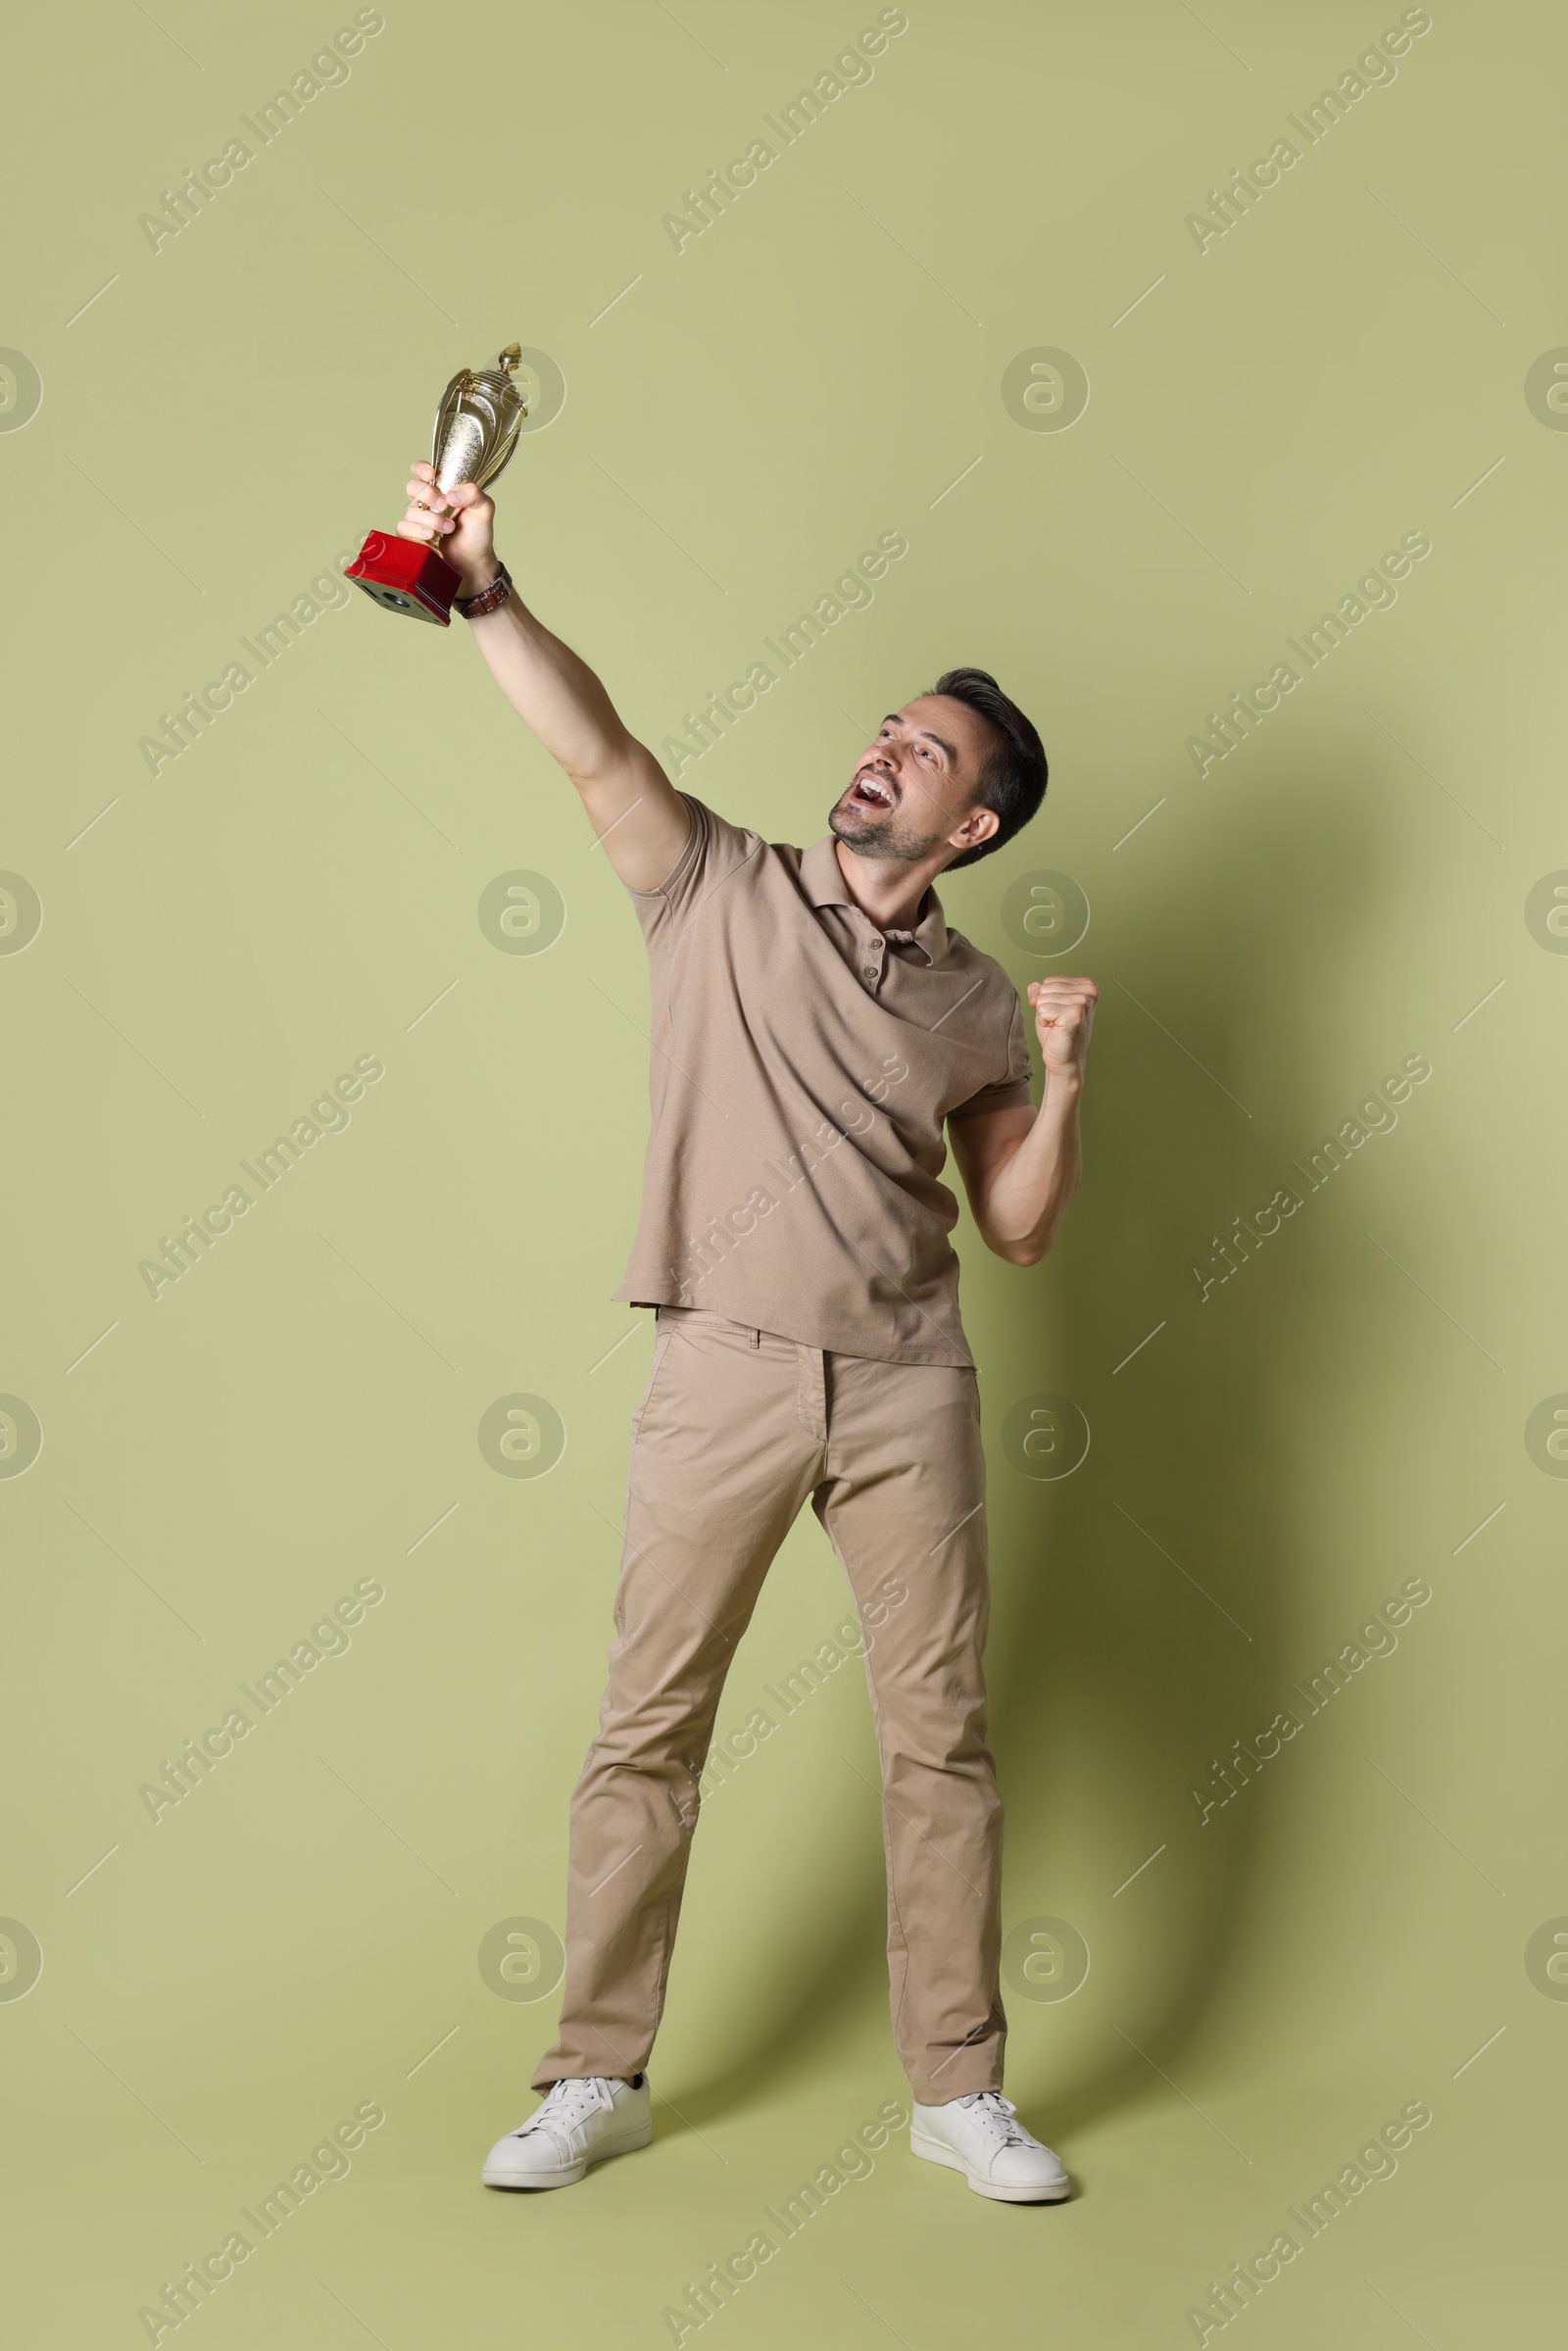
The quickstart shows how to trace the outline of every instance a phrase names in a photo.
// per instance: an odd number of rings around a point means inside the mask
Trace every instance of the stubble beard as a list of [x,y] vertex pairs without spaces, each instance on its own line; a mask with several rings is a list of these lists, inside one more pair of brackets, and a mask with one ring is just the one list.
[[830,811],[830,830],[849,850],[868,860],[908,863],[921,862],[944,836],[938,833],[917,834],[903,821],[902,810],[894,810],[890,821],[882,825],[860,818],[845,808],[842,801]]

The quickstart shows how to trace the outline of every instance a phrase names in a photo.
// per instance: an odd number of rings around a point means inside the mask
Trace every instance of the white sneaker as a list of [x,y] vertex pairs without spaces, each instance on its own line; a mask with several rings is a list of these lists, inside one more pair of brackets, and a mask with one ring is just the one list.
[[912,2154],[963,2173],[972,2191],[996,2200],[1025,2202],[1065,2200],[1071,2191],[1068,2175],[1057,2157],[1017,2123],[1013,2103],[997,2091],[973,2093],[939,2105],[912,2105],[910,2143]]
[[579,2182],[592,2163],[648,2146],[652,2136],[650,2088],[646,2072],[633,2082],[606,2077],[570,2078],[556,2082],[526,2124],[498,2141],[482,2166],[482,2180],[487,2186],[512,2189],[547,2189]]

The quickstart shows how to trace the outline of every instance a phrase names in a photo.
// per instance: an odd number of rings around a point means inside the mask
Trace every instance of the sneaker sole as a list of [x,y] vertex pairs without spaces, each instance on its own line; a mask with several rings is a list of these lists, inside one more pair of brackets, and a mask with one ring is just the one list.
[[956,2171],[965,2178],[971,2190],[991,2200],[1026,2203],[1065,2201],[1070,2197],[1070,2180],[1048,2186],[1017,2185],[988,2181],[976,2177],[957,2152],[939,2142],[911,2134],[910,2151],[915,2156]]
[[602,2144],[576,2162],[553,2172],[508,2175],[487,2162],[481,2173],[482,2184],[492,2188],[521,2192],[543,2191],[580,2182],[591,2165],[647,2147],[651,2142],[653,2133],[651,2121],[639,2130]]

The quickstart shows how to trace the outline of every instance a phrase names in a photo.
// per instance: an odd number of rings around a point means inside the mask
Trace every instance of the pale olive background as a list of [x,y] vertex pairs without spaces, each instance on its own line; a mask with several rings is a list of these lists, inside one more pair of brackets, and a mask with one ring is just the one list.
[[[1434,2123],[1237,2322],[1258,2347],[1533,2339],[1550,2305],[1567,2007],[1525,1947],[1568,1903],[1557,1762],[1565,1485],[1526,1451],[1526,1419],[1568,1386],[1560,1195],[1564,956],[1525,922],[1530,891],[1566,866],[1558,655],[1565,440],[1526,404],[1526,373],[1568,339],[1560,273],[1562,25],[1545,7],[1433,4],[1431,30],[1235,230],[1200,254],[1184,219],[1367,48],[1396,8],[931,6],[717,223],[677,255],[661,222],[876,14],[624,0],[580,13],[386,3],[384,31],[193,223],[154,254],[137,222],[353,14],[96,1],[13,35],[5,342],[39,372],[42,407],[1,434],[11,673],[1,863],[39,895],[42,929],[1,963],[9,1212],[1,1388],[38,1415],[42,1453],[1,1488],[13,1831],[0,1909],[38,1939],[42,1978],[0,2009],[23,2259],[11,2265],[15,2339],[39,2346],[143,2342],[139,2313],[366,2099],[387,2122],[187,2324],[218,2347],[669,2342],[663,2312],[904,2086],[887,2028],[876,1758],[859,1666],[844,1667],[715,1795],[701,1834],[662,2037],[655,2149],[547,2200],[483,2194],[481,2155],[523,2116],[556,2003],[499,1997],[478,1953],[501,1921],[562,1926],[566,1800],[596,1718],[646,1320],[611,1303],[631,1233],[646,1117],[646,976],[636,926],[564,784],[492,691],[470,645],[352,602],[326,613],[180,759],[151,777],[137,742],[372,526],[390,527],[446,377],[516,335],[560,367],[567,396],[500,484],[503,551],[536,608],[601,667],[630,723],[657,744],[885,530],[910,544],[876,592],[681,780],[769,838],[814,839],[869,725],[953,661],[987,663],[1040,720],[1054,769],[1042,821],[944,893],[950,918],[1026,980],[1054,967],[1099,979],[1084,1191],[1054,1255],[1018,1273],[959,1234],[993,1459],[995,1739],[1008,1813],[1004,1924],[1065,1920],[1092,1955],[1070,2000],[1009,1998],[1009,2089],[1076,2177],[1067,2208],[1009,2210],[890,2145],[703,2330],[731,2345],[1191,2342],[1188,2311],[1412,2099]],[[1185,738],[1411,530],[1434,552],[1241,750],[1198,779]],[[386,1076],[180,1284],[149,1298],[137,1265],[362,1054]],[[153,1824],[140,1786],[367,1576],[386,1598],[193,1795]],[[1190,1265],[1408,1054],[1434,1074],[1237,1278],[1201,1301]],[[809,1520],[782,1554],[719,1712],[726,1732],[846,1615],[843,1577]],[[1233,1804],[1201,1821],[1192,1791],[1409,1577],[1433,1598]],[[1034,1484],[1003,1452],[1006,1414],[1038,1391],[1071,1398],[1093,1439],[1070,1480]],[[1054,967],[1006,933],[1004,893],[1044,867],[1088,895],[1089,935]],[[479,1449],[481,1416],[520,1393],[560,1413],[566,1450],[547,1477],[501,1477]],[[1070,430],[1024,430],[1003,402],[1005,370],[1041,346],[1070,354],[1091,391]],[[548,954],[498,953],[477,919],[491,882],[541,873],[567,912]]]

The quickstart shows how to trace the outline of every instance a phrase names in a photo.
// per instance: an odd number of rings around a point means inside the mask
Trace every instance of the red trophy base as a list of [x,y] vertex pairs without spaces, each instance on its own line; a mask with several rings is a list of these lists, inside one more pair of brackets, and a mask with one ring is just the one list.
[[451,625],[451,604],[461,588],[461,576],[434,549],[416,542],[372,531],[345,574],[384,609],[446,627]]

